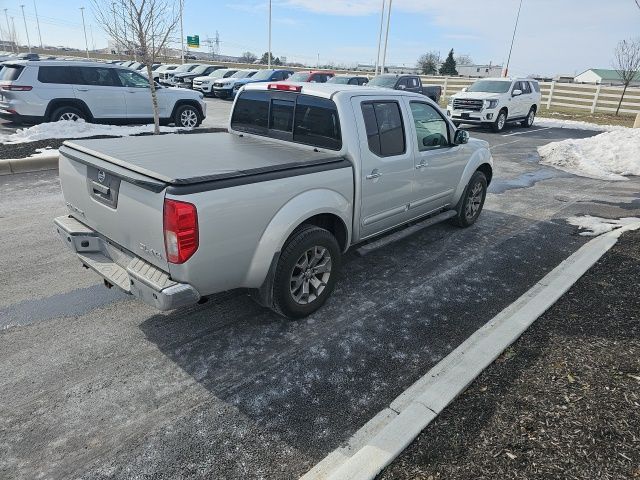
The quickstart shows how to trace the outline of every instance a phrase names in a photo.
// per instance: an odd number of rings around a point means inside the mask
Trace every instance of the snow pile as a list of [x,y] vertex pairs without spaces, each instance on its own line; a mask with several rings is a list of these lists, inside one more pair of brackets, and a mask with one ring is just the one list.
[[[49,139],[79,138],[95,136],[109,136],[120,137],[153,132],[154,124],[143,125],[121,126],[89,123],[81,120],[79,121],[62,121],[38,124],[28,128],[19,129],[15,133],[7,135],[0,136],[0,143],[9,144],[17,144]],[[175,132],[184,129],[175,127],[160,127],[161,132]]]
[[602,131],[606,131],[631,130],[627,127],[612,125],[603,125],[581,121],[572,120],[552,119],[550,118],[536,117],[535,125],[539,127],[562,128],[579,130]]
[[59,152],[58,149],[52,149],[51,147],[48,147],[44,148],[37,148],[35,153],[26,158],[35,158],[46,157],[57,156]]
[[609,219],[587,215],[580,217],[569,217],[567,220],[569,224],[579,227],[580,230],[587,230],[579,234],[583,236],[596,236],[616,229],[635,224],[637,226],[630,229],[636,229],[640,228],[640,218],[634,217],[628,217],[617,219]]
[[581,139],[568,139],[538,147],[538,152],[541,157],[541,164],[545,164],[570,173],[591,178],[607,180],[627,180],[624,176],[633,175],[640,175],[640,129],[625,129],[602,133],[592,137]]

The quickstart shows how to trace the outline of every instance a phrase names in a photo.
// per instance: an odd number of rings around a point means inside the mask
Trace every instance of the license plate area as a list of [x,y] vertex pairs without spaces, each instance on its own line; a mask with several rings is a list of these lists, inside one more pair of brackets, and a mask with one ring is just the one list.
[[92,166],[87,166],[87,186],[90,197],[102,204],[114,209],[117,209],[118,196],[121,179],[105,171]]
[[470,118],[470,113],[468,112],[462,112],[461,114],[461,118],[467,119]]

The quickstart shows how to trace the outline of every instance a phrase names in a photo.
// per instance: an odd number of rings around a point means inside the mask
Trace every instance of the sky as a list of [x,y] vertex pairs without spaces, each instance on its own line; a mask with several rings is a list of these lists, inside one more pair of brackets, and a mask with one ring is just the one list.
[[[537,75],[577,74],[589,68],[611,68],[614,47],[620,39],[640,37],[640,9],[633,0],[524,0],[510,64],[510,73],[514,75]],[[467,54],[478,64],[506,62],[519,0],[393,0],[387,56],[387,65],[414,66],[421,53],[437,50],[443,58],[452,47],[457,54]],[[317,62],[351,65],[375,62],[382,0],[272,0],[272,50],[274,55],[312,65]],[[259,56],[267,50],[267,0],[184,0],[184,35],[199,34],[201,41],[219,32],[221,54],[235,55],[249,50]],[[43,44],[85,48],[80,8],[84,6],[89,47],[105,48],[108,40],[93,17],[92,0],[34,0],[39,16]],[[0,27],[6,32],[5,8],[14,21],[20,42],[27,43],[20,4],[24,4],[27,27],[32,45],[39,44],[33,0],[0,0]]]

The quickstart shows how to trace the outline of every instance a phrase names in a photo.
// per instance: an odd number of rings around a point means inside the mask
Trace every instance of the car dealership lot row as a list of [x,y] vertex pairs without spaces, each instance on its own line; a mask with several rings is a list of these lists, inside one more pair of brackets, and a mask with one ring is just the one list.
[[[584,213],[606,217],[639,216],[640,179],[632,177],[626,182],[606,182],[573,176],[538,165],[535,147],[558,139],[588,137],[594,132],[533,128],[521,135],[504,137],[472,126],[470,134],[491,142],[496,171],[482,217],[472,228],[463,230],[444,224],[412,235],[361,257],[353,252],[346,257],[341,283],[323,309],[301,321],[287,321],[252,303],[242,290],[220,294],[207,304],[162,314],[112,289],[107,291],[92,273],[79,269],[70,252],[62,249],[49,219],[66,213],[55,172],[13,175],[0,178],[0,199],[3,205],[0,263],[5,273],[0,282],[0,425],[0,477],[15,478],[116,478],[147,475],[157,478],[292,478],[305,473],[437,362],[586,241],[564,219]],[[526,132],[516,126],[505,134]]]

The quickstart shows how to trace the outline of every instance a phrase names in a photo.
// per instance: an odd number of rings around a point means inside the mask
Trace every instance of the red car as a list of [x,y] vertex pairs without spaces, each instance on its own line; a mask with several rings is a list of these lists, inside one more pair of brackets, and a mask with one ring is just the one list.
[[289,82],[303,82],[324,83],[331,78],[335,76],[335,73],[331,71],[299,71],[295,73],[286,80]]

